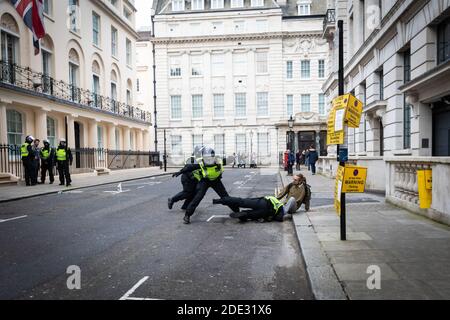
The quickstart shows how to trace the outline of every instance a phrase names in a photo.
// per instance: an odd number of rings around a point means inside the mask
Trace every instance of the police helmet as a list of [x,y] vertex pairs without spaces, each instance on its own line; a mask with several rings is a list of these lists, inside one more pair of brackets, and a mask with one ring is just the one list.
[[197,159],[201,157],[202,155],[202,151],[204,147],[198,145],[194,147],[193,155],[194,159]]
[[26,140],[26,142],[30,143],[34,141],[35,140],[33,136],[29,135],[28,135],[25,140]]
[[202,149],[202,154],[203,160],[206,165],[211,165],[215,164],[215,152],[212,148],[208,147],[206,147]]

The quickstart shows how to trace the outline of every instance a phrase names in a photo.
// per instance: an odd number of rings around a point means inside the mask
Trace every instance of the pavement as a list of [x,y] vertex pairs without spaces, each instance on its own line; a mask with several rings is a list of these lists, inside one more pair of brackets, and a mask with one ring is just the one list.
[[118,170],[111,170],[109,174],[105,175],[98,175],[94,173],[71,174],[72,182],[71,187],[59,186],[58,176],[55,176],[55,181],[51,186],[47,178],[46,184],[26,187],[22,180],[18,185],[8,186],[0,186],[0,203],[10,201],[28,198],[38,196],[61,192],[94,186],[146,178],[169,174],[179,170],[179,168],[168,168],[166,173],[158,167],[149,167],[145,168],[130,169]]
[[[183,224],[184,213],[179,202],[169,211],[166,199],[181,190],[180,177],[174,178],[166,175],[122,182],[120,188],[114,183],[44,195],[28,199],[0,203],[0,299],[80,299],[143,300],[147,299],[268,300],[305,300],[313,298],[293,223],[267,223],[251,222],[243,223],[229,217],[230,209],[225,206],[212,204],[212,199],[218,197],[213,190],[209,190],[188,225]],[[272,194],[279,180],[278,169],[226,169],[222,181],[231,196],[252,197]],[[74,178],[74,185],[80,185],[81,179]],[[80,278],[80,288],[73,287]]]
[[[340,241],[340,221],[333,205],[334,180],[320,175],[311,175],[303,166],[301,171],[312,188],[312,201],[311,210],[306,213],[303,207],[293,216],[293,221],[313,293],[316,299],[349,299],[353,300],[368,299],[445,299],[450,300],[450,227],[438,223],[387,203],[384,198],[374,194],[347,194],[347,241]],[[291,180],[282,170],[280,175],[284,186]]]

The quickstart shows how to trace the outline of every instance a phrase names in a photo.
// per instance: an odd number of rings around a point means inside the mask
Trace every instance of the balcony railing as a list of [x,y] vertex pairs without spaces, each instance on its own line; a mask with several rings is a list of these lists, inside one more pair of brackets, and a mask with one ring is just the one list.
[[328,9],[324,18],[323,25],[323,30],[325,33],[327,26],[333,24],[336,22],[336,18],[335,9]]
[[49,76],[42,73],[36,72],[27,67],[23,67],[9,62],[0,60],[0,84],[17,87],[25,90],[33,94],[39,94],[60,100],[64,103],[76,104],[79,106],[93,110],[103,112],[130,119],[150,123],[151,121],[151,113],[115,100],[85,89],[80,88],[62,81],[56,80]]

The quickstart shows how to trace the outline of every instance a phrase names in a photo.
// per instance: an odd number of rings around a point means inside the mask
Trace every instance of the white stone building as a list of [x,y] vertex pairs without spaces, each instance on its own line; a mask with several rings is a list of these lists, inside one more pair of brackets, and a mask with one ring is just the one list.
[[[158,123],[158,151],[163,149],[163,130],[167,132],[167,149],[173,161],[191,154],[194,145],[201,144],[213,146],[218,154],[229,156],[234,153],[247,155],[247,163],[253,153],[259,164],[277,164],[278,153],[289,147],[296,149],[318,142],[325,153],[325,102],[321,87],[326,75],[328,48],[326,41],[321,38],[325,1],[219,0],[167,1],[154,1],[155,46],[156,50],[156,87]],[[291,115],[296,119],[291,140],[287,140],[288,120]]]
[[[82,0],[44,0],[44,22],[47,35],[41,41],[41,53],[35,57],[32,42],[32,34],[9,0],[0,2],[1,55],[0,108],[0,144],[22,144],[28,133],[41,140],[47,139],[56,146],[59,139],[66,137],[66,121],[68,144],[72,149],[89,148],[104,148],[116,150],[150,150],[151,130],[150,106],[143,105],[136,107],[136,76],[135,45],[138,35],[135,29],[135,9],[131,0],[104,0],[100,1]],[[73,171],[83,165],[76,159]],[[102,165],[107,166],[106,160]]]
[[[345,91],[354,93],[364,104],[364,112],[359,129],[348,129],[348,144],[350,156],[369,167],[368,188],[386,192],[386,197],[390,201],[443,221],[450,221],[450,203],[448,199],[449,190],[450,162],[450,54],[450,2],[441,0],[422,1],[402,0],[329,0],[328,5],[328,14],[324,24],[324,38],[328,40],[330,47],[330,74],[323,87],[328,103],[337,95],[337,23],[339,19],[344,21],[345,81]],[[418,210],[419,199],[416,172],[428,168],[433,169],[433,204],[430,210]],[[327,170],[331,166],[324,160],[323,169]]]

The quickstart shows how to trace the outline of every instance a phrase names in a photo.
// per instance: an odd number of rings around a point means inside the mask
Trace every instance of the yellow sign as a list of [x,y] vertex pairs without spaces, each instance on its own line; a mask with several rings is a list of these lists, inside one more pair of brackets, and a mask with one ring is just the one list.
[[342,130],[337,132],[335,131],[336,123],[335,119],[336,115],[336,110],[333,106],[330,110],[328,117],[327,124],[327,145],[339,144],[343,144],[344,142],[344,131]]
[[417,170],[417,177],[419,196],[419,202],[420,208],[429,208],[431,207],[432,197],[432,170]]
[[333,108],[336,110],[345,109],[345,115],[344,119],[347,125],[352,128],[358,128],[360,124],[360,121],[363,109],[363,103],[351,94],[344,94],[346,95],[339,96],[333,99]]
[[342,192],[349,193],[363,193],[365,188],[365,184],[367,175],[367,168],[359,166],[351,165],[346,165],[345,170],[343,181],[343,185]]
[[335,183],[334,203],[337,214],[340,215],[341,211],[341,205],[340,201],[342,189],[342,183],[344,175],[344,170],[346,169],[342,166],[338,166]]

